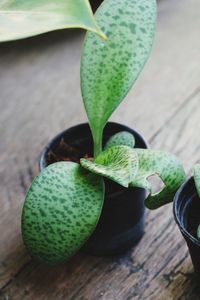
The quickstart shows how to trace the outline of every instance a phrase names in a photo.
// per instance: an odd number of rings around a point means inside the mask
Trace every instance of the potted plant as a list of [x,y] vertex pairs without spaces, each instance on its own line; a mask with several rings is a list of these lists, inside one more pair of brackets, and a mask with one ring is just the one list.
[[[85,108],[90,124],[83,124],[65,131],[52,140],[43,152],[40,161],[41,172],[33,181],[27,193],[22,214],[22,233],[25,245],[33,257],[46,263],[54,264],[67,260],[84,245],[87,252],[99,255],[115,254],[125,250],[136,242],[143,235],[144,219],[144,201],[148,208],[153,209],[172,201],[175,192],[185,179],[185,174],[182,166],[178,159],[171,154],[161,151],[148,149],[145,140],[136,132],[122,125],[114,123],[106,123],[111,115],[121,102],[139,75],[150,53],[155,29],[156,9],[156,0],[130,0],[105,0],[96,12],[96,19],[98,24],[107,37],[106,41],[91,33],[87,33],[83,49],[81,67],[81,88]],[[165,185],[163,189],[157,194],[152,194],[148,177],[155,174],[159,175]],[[145,198],[145,190],[150,194]]]
[[194,167],[193,176],[186,181],[180,188],[175,195],[173,208],[174,214],[175,219],[184,238],[188,246],[191,258],[193,263],[194,269],[197,274],[200,274],[200,217],[199,213],[200,207],[200,164],[196,164]]

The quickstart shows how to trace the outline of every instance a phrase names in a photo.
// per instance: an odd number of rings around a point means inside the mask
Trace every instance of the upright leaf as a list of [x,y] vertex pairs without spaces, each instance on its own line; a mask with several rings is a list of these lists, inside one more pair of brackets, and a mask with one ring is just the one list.
[[157,208],[172,201],[175,194],[177,190],[184,181],[186,177],[183,167],[180,161],[173,155],[169,153],[163,151],[144,149],[135,149],[138,155],[139,163],[139,169],[137,175],[134,179],[130,185],[134,187],[134,186],[144,188],[151,192],[151,186],[147,179],[152,175],[158,175],[161,179],[165,185],[163,189],[159,192],[155,194],[150,194],[145,201],[145,204],[148,208],[153,209]]
[[105,38],[105,36],[98,27],[95,20],[88,0],[16,0],[3,0],[0,4],[0,41],[6,41],[15,40],[28,37],[55,30],[67,28],[83,28],[92,31]]
[[94,161],[85,159],[81,159],[80,163],[83,167],[92,172],[96,174],[101,175],[110,179],[116,182],[125,187],[128,187],[129,183],[133,180],[138,170],[138,160],[137,153],[133,151],[134,150],[127,146],[123,146],[114,146],[107,149],[100,154]]
[[30,253],[35,258],[49,264],[55,264],[63,261],[71,257],[74,253],[78,251],[85,241],[92,233],[98,221],[101,211],[103,202],[104,192],[103,182],[101,178],[85,171],[78,164],[70,162],[58,162],[47,167],[36,177],[27,193],[23,210],[22,219],[22,231],[24,242]]
[[103,128],[112,113],[124,98],[127,93],[137,78],[143,67],[149,55],[152,45],[155,30],[156,10],[156,0],[105,0],[96,12],[96,19],[99,25],[108,37],[108,41],[102,41],[92,34],[88,33],[86,38],[82,56],[81,71],[81,86],[84,103],[89,120],[94,140],[95,156],[97,156],[101,150],[101,141]]

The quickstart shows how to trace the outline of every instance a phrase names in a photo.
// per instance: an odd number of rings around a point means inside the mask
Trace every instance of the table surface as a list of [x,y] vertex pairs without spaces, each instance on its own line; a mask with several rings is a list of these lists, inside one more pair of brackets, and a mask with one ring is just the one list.
[[[0,187],[0,299],[5,300],[14,299],[25,300],[32,299],[42,300],[81,299],[94,300],[163,299],[188,299],[193,300],[200,299],[200,281],[195,277],[186,245],[173,219],[171,203],[156,211],[148,212],[147,217],[145,235],[136,247],[120,257],[104,258],[93,257],[80,253],[63,265],[52,268],[34,262],[27,253],[22,241],[20,229],[20,218],[25,192],[32,179],[38,172],[38,155],[49,139],[62,130],[86,120],[81,100],[79,84],[79,72],[81,45],[83,40],[83,32],[74,30],[70,31],[56,32],[27,40],[0,45]],[[158,19],[157,32],[152,54],[142,74],[120,108],[114,113],[112,120],[125,124],[141,132],[155,149],[162,149],[175,153],[183,162],[188,175],[191,173],[191,167],[200,158],[200,104],[200,38],[199,34],[200,24],[200,0],[160,0],[158,7]]]

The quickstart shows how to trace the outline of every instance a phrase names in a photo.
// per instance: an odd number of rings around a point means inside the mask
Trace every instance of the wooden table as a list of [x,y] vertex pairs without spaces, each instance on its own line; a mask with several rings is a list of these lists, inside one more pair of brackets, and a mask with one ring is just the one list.
[[[79,31],[64,31],[45,35],[27,40],[0,45],[0,207],[0,285],[1,289],[0,300],[59,300],[63,299],[106,300],[151,299],[155,300],[186,299],[193,300],[200,299],[200,280],[195,277],[186,245],[173,219],[171,204],[156,211],[148,211],[145,236],[136,247],[120,257],[104,258],[91,257],[81,253],[64,265],[52,268],[41,265],[31,260],[22,242],[20,230],[20,216],[26,188],[38,171],[37,163],[39,153],[50,138],[63,129],[86,120],[81,100],[79,85],[79,71],[80,55],[83,33]],[[140,131],[150,142],[153,148],[168,150],[180,156],[189,175],[192,166],[200,157],[200,0],[159,0],[158,21],[156,38],[151,57],[142,74],[122,105],[113,116],[112,120],[126,124]]]

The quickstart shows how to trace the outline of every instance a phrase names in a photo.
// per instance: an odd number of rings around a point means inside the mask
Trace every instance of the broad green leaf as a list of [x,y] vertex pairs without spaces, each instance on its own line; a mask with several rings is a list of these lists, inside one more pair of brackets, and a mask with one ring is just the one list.
[[194,179],[195,184],[198,195],[200,198],[200,164],[196,164],[194,167],[193,171]]
[[107,121],[113,112],[124,98],[127,93],[137,78],[149,56],[152,45],[155,30],[156,10],[156,0],[105,0],[97,11],[96,16],[97,22],[108,38],[107,42],[99,39],[91,33],[87,33],[82,55],[81,72],[81,84],[83,100],[88,117],[93,136],[95,157],[101,152],[101,141],[103,129]]
[[152,187],[150,183],[147,179],[151,176],[154,175],[158,175],[157,173],[153,172],[152,171],[152,170],[145,171],[147,170],[145,170],[141,167],[140,166],[137,175],[134,179],[130,184],[130,186],[134,187],[138,187],[143,188],[148,192],[151,193],[152,191]]
[[87,172],[77,164],[72,162],[58,162],[47,167],[36,177],[27,193],[23,210],[22,219],[22,233],[25,244],[31,255],[35,258],[43,262],[50,264],[55,264],[66,260],[77,252],[94,230],[99,218],[101,211],[103,202],[104,192],[103,180],[98,176]]
[[59,29],[70,28],[81,28],[92,31],[105,38],[105,36],[97,25],[88,0],[16,0],[3,0],[0,4],[0,41],[8,41],[20,39]]
[[135,144],[135,140],[134,136],[130,133],[126,131],[121,131],[112,136],[108,141],[105,146],[104,149],[107,149],[114,146],[123,145],[128,146],[132,148],[134,148]]
[[133,179],[137,172],[138,168],[138,158],[136,153],[130,147],[124,146],[114,146],[103,151],[94,161],[85,159],[81,159],[80,163],[83,167],[92,172],[110,179],[127,188],[129,184]]
[[151,186],[147,179],[153,175],[158,175],[161,179],[165,185],[163,189],[159,192],[155,194],[149,195],[145,201],[145,204],[148,208],[153,209],[157,208],[172,201],[175,193],[182,183],[185,181],[186,177],[183,167],[180,161],[173,155],[169,153],[161,151],[156,150],[142,149],[134,149],[138,155],[139,163],[139,169],[137,175],[134,179],[130,185],[144,188],[151,192]]

